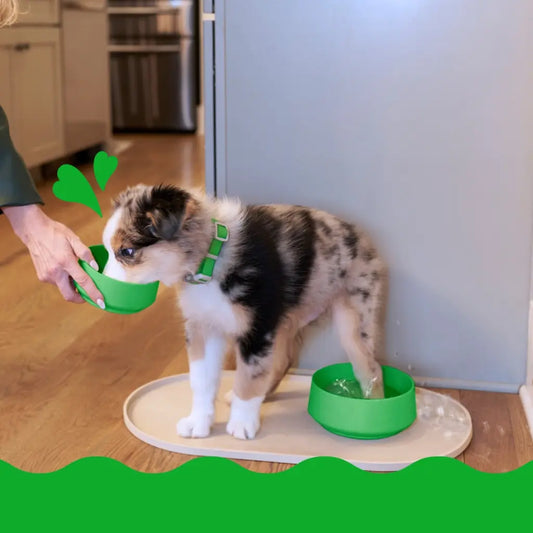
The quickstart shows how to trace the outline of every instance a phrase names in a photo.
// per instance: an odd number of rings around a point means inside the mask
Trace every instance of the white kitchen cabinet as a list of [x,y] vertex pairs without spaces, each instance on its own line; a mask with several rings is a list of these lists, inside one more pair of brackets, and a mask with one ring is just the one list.
[[[65,142],[66,153],[70,154],[109,141],[111,134],[111,100],[108,43],[108,18],[105,8],[105,0],[81,3],[77,7],[72,3],[69,8],[64,5],[62,13],[62,27]],[[91,46],[86,45],[90,42]]]
[[5,109],[9,119],[13,141],[28,167],[37,166],[60,156],[64,153],[63,110],[61,78],[60,30],[55,28],[15,28],[0,31],[0,104]]
[[59,0],[21,0],[20,3],[21,14],[17,23],[19,25],[44,25],[59,24],[60,15],[59,6]]

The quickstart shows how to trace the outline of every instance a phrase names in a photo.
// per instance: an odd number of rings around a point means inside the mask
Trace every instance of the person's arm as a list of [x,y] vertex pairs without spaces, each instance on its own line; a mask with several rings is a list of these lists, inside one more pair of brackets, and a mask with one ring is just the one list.
[[37,204],[43,203],[37,191],[24,163],[14,147],[9,134],[9,129],[6,115],[0,106],[0,214],[3,210],[15,233],[28,248],[39,280],[57,285],[65,300],[82,304],[84,301],[71,283],[71,278],[77,281],[85,290],[91,299],[101,307],[105,308],[103,296],[86,273],[78,264],[78,258],[85,260],[97,269],[97,265],[91,252],[72,231],[62,224],[50,219]]
[[22,159],[13,145],[10,135],[7,117],[3,109],[0,106],[0,214],[4,206],[16,206],[32,204],[43,203],[36,189],[32,179]]
[[104,310],[105,306],[103,297],[87,274],[78,263],[78,258],[85,260],[98,270],[98,266],[91,252],[71,230],[62,224],[51,219],[36,205],[4,207],[4,212],[16,234],[29,250],[39,281],[55,284],[65,299],[75,303],[83,303],[84,301],[72,285],[71,278],[84,288],[91,299]]

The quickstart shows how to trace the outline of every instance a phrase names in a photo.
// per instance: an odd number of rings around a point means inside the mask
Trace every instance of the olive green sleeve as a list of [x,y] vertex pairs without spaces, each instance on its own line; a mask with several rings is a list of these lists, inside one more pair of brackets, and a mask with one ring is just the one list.
[[34,183],[22,159],[13,145],[9,132],[9,127],[7,117],[3,109],[0,106],[0,208],[4,206],[18,206],[38,203],[42,204],[43,202],[36,190]]

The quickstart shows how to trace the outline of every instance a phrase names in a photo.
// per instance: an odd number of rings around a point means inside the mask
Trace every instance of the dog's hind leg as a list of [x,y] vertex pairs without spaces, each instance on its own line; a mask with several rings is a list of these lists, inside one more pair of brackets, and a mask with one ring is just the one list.
[[351,299],[344,297],[335,301],[332,308],[333,312],[333,318],[339,334],[341,343],[347,354],[353,366],[355,376],[359,382],[364,396],[368,398],[383,398],[384,394],[382,374],[381,368],[375,357],[374,348],[375,343],[369,332],[363,329],[364,323],[359,310]]
[[204,330],[201,326],[188,322],[186,326],[189,364],[189,378],[193,396],[191,412],[189,416],[181,419],[177,425],[177,433],[184,437],[208,437],[214,418],[214,404],[219,385],[220,375],[226,348],[226,340],[224,336],[217,332],[209,330]]
[[[296,333],[287,331],[281,331],[276,338],[277,346],[274,347],[272,365],[269,380],[270,384],[266,396],[267,398],[274,393],[283,378],[287,373],[294,362],[299,344],[299,339]],[[224,400],[230,407],[233,400],[234,394],[233,390],[229,390],[224,396]]]
[[[230,418],[227,425],[227,432],[237,438],[244,439],[253,439],[260,427],[260,409],[265,397],[275,389],[290,366],[292,360],[294,341],[294,336],[288,328],[279,327],[274,337],[267,334],[258,339],[254,333],[249,334],[256,338],[241,339],[237,347],[237,367],[231,400],[231,409]],[[260,348],[255,354],[251,349],[252,347]]]
[[286,374],[294,363],[300,344],[301,339],[298,334],[298,330],[287,324],[280,327],[276,336],[274,350],[274,356],[270,380],[270,384],[267,397],[273,394]]

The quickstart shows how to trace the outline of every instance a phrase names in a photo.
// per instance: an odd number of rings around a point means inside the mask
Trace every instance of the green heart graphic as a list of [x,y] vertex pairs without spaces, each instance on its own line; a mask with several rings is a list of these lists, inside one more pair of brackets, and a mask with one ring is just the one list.
[[104,190],[109,179],[112,175],[116,169],[118,164],[118,160],[115,156],[110,156],[104,151],[100,151],[95,156],[93,165],[95,177],[101,189]]
[[53,184],[53,193],[58,199],[69,202],[81,203],[94,211],[102,218],[102,213],[99,203],[90,185],[84,175],[78,169],[71,165],[67,164],[63,164],[59,168],[57,172],[58,181]]

